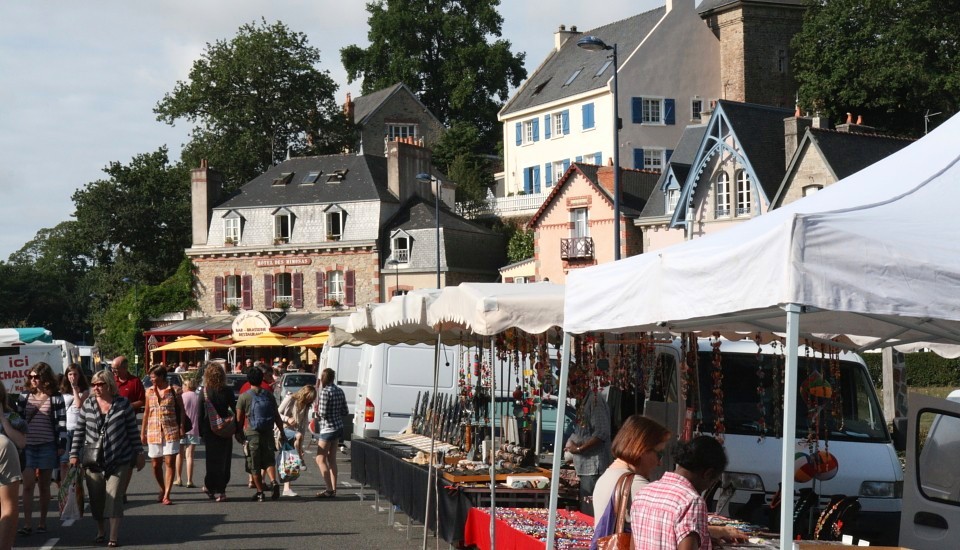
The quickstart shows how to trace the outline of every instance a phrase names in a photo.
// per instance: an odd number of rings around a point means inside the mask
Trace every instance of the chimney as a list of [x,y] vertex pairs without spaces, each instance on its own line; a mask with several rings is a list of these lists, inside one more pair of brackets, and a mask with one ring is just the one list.
[[883,132],[878,131],[877,128],[863,124],[863,119],[862,115],[858,116],[856,123],[852,122],[854,118],[848,112],[847,122],[836,127],[836,130],[840,132],[871,134],[882,134]]
[[403,203],[415,194],[433,202],[433,196],[430,183],[422,183],[417,181],[416,176],[421,173],[431,173],[432,155],[430,150],[406,140],[397,140],[386,143],[387,169],[387,189]]
[[346,99],[344,105],[344,113],[349,123],[354,123],[354,103],[352,100],[351,94],[349,91],[346,95]]
[[559,50],[569,39],[577,37],[581,34],[578,30],[576,26],[571,26],[569,31],[567,30],[565,25],[560,25],[559,30],[555,32],[555,50]]
[[612,197],[614,193],[614,169],[612,165],[600,166],[597,171],[597,181],[599,185],[607,191],[610,195]]
[[218,202],[223,184],[223,178],[220,173],[209,168],[207,160],[202,158],[199,168],[191,170],[191,211],[192,233],[192,245],[206,245],[209,227],[212,217],[212,208]]
[[[797,150],[801,139],[805,130],[813,125],[813,119],[801,117],[792,116],[784,119],[785,167],[789,165]],[[798,107],[797,112],[800,112]]]

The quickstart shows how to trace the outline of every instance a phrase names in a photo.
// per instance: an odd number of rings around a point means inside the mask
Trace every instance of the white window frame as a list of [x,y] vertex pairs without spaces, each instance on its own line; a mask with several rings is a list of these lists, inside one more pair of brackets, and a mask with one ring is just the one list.
[[551,123],[553,127],[552,130],[551,139],[561,138],[564,136],[563,129],[563,111],[558,111],[551,114]]
[[752,181],[746,170],[739,170],[737,173],[737,201],[735,214],[739,217],[743,216],[747,217],[751,216],[752,210]]
[[343,209],[337,206],[331,206],[326,209],[325,213],[325,222],[326,240],[331,241],[339,241],[343,239],[345,217]]
[[326,283],[326,298],[329,302],[334,300],[342,304],[345,302],[345,283],[344,272],[339,270],[327,272]]
[[[286,243],[290,243],[292,236],[292,231],[293,217],[291,212],[285,208],[277,210],[274,214],[274,240]],[[286,227],[284,232],[284,223]]]
[[704,99],[697,97],[693,97],[691,100],[691,120],[699,120],[702,118],[702,114],[704,105]]
[[418,123],[387,123],[385,134],[391,140],[396,140],[399,138],[418,138]]
[[726,218],[730,217],[730,177],[724,170],[717,173],[714,181],[715,199],[715,218]]
[[528,279],[524,276],[513,277],[513,283],[516,284],[526,284]]
[[680,191],[679,187],[667,188],[665,197],[666,205],[666,213],[671,214],[675,211],[680,199]]
[[522,124],[523,132],[523,138],[522,145],[525,145],[534,143],[534,136],[533,132],[534,124],[534,119],[524,120]]
[[[398,234],[392,238],[391,246],[393,258],[396,261],[400,264],[406,264],[409,262],[410,252],[410,237],[405,234]],[[400,242],[402,239],[403,243]]]
[[565,172],[564,165],[564,160],[553,162],[551,168],[555,176],[553,180],[553,185],[557,184],[563,176]]
[[274,303],[283,302],[292,305],[293,299],[293,291],[292,274],[284,272],[285,273],[278,273],[274,275]]
[[224,226],[224,242],[232,241],[235,244],[239,244],[241,233],[241,221],[239,216],[235,216],[231,217],[223,218]]
[[574,208],[570,210],[570,215],[572,224],[571,229],[571,238],[586,238],[590,237],[589,217],[589,209],[584,207],[579,208]]
[[229,275],[224,278],[223,296],[225,306],[231,306],[242,307],[242,277],[239,275]]
[[664,161],[665,151],[664,149],[650,148],[644,148],[643,151],[644,155],[643,164],[643,169],[653,171],[662,172],[664,167]]
[[664,125],[664,98],[648,97],[642,97],[642,115],[641,120],[642,124],[660,125]]

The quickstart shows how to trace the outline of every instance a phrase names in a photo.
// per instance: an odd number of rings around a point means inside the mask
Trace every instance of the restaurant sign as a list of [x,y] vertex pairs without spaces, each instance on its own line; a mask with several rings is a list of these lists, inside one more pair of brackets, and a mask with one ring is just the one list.
[[231,338],[235,341],[240,341],[249,339],[257,336],[269,330],[271,324],[267,317],[262,313],[258,311],[243,311],[236,316],[232,324],[232,333]]
[[295,257],[291,258],[280,258],[260,259],[256,260],[256,267],[298,266],[305,265],[310,265],[312,262],[311,258],[298,258]]

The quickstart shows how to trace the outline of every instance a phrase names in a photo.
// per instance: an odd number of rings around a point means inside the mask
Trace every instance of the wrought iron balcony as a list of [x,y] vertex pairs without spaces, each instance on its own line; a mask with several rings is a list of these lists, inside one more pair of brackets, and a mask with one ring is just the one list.
[[579,237],[577,238],[571,238],[561,239],[561,258],[564,260],[588,260],[594,258],[594,243],[592,237]]

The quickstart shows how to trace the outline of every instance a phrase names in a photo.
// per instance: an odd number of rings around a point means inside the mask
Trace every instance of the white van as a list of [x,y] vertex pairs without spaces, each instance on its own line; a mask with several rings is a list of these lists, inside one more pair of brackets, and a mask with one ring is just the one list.
[[[360,414],[355,414],[353,434],[357,437],[377,437],[401,432],[410,421],[418,392],[422,395],[429,391],[433,396],[434,345],[427,344],[361,345],[356,397],[356,404],[361,407]],[[438,379],[438,393],[453,395],[457,392],[457,375],[455,371],[459,346],[442,346]]]
[[[801,348],[798,362],[800,394],[813,369],[829,378],[831,368],[839,368],[841,381],[830,388],[835,399],[810,401],[823,410],[819,447],[836,457],[838,465],[833,479],[796,483],[795,491],[811,486],[820,497],[821,511],[832,495],[858,496],[861,508],[855,536],[876,543],[896,544],[902,502],[903,472],[886,425],[875,389],[862,359],[855,354],[843,353],[835,365],[811,349]],[[777,373],[782,377],[782,351],[766,345],[759,347],[753,342],[721,340],[722,386],[724,442],[729,461],[721,486],[726,489],[722,514],[773,527],[779,525],[779,512],[771,513],[770,504],[781,478],[782,439],[776,435],[776,428],[782,420],[783,397],[774,390],[774,379]],[[648,380],[643,414],[661,422],[677,434],[683,434],[688,408],[699,412],[689,424],[705,433],[715,432],[714,403],[715,378],[713,350],[708,339],[700,339],[698,353],[698,375],[694,381],[700,389],[682,399],[679,389],[684,387],[679,368],[681,353],[679,341],[657,346],[657,374]],[[808,454],[808,424],[807,403],[801,396],[798,400],[796,453]]]
[[[335,384],[341,388],[344,393],[348,408],[349,415],[344,421],[346,426],[351,426],[356,413],[357,392],[359,369],[362,347],[358,346],[345,345],[340,347],[325,346],[321,353],[319,365],[321,371],[325,368],[332,368],[336,374]],[[350,431],[344,434],[346,440],[350,440]]]

